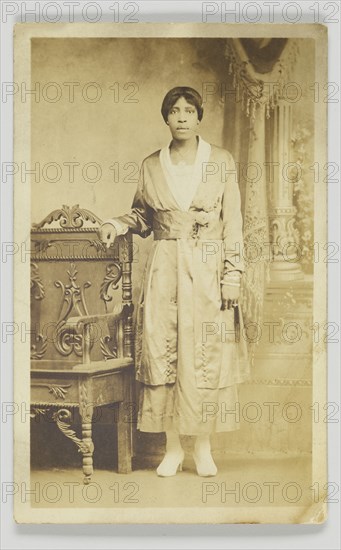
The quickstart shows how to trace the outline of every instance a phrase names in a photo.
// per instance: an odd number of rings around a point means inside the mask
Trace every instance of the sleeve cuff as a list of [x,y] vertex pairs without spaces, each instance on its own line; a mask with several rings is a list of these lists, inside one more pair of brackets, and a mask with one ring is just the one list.
[[117,234],[117,236],[122,235],[127,233],[129,229],[129,226],[127,226],[123,225],[115,219],[107,219],[109,220],[105,220],[102,225],[106,223],[109,223],[115,227]]

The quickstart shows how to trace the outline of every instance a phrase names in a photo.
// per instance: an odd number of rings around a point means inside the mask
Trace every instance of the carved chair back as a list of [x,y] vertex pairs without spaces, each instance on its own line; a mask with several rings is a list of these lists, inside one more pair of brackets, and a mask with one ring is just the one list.
[[39,361],[50,361],[52,366],[66,362],[74,364],[82,362],[82,333],[76,329],[71,329],[67,324],[69,318],[81,315],[103,314],[118,311],[124,306],[124,316],[116,323],[92,326],[91,347],[91,359],[98,360],[133,356],[132,299],[132,238],[130,233],[116,238],[114,247],[107,250],[105,245],[99,240],[98,231],[101,221],[95,214],[76,205],[72,207],[64,205],[61,209],[55,210],[38,223],[33,224],[31,230],[31,360],[35,363]]

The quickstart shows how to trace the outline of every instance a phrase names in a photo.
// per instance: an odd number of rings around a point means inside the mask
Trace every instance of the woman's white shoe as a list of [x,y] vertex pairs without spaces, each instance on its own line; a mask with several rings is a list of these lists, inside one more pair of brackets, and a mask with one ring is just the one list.
[[203,477],[214,476],[217,474],[217,467],[214,462],[210,452],[202,452],[198,453],[195,449],[193,455],[193,459],[194,459],[198,475]]
[[182,472],[182,465],[184,458],[185,454],[183,449],[177,451],[173,451],[167,452],[164,458],[158,467],[156,471],[159,476],[166,477],[172,476],[176,475],[178,468]]

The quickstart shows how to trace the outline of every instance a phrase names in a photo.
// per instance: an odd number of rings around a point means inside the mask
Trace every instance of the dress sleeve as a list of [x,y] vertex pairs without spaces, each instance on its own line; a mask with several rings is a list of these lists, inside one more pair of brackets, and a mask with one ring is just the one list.
[[140,169],[138,185],[132,204],[130,213],[106,220],[104,223],[112,223],[115,227],[118,235],[125,234],[130,229],[134,233],[139,235],[144,238],[150,235],[152,231],[152,209],[146,200],[144,193],[145,171],[145,162],[143,161]]
[[116,230],[117,236],[122,235],[128,232],[129,228],[127,225],[122,225],[121,222],[120,224],[116,218],[109,218],[111,219],[104,220],[102,223],[102,225],[108,223],[114,226]]
[[227,162],[225,176],[225,184],[222,202],[223,236],[224,248],[224,257],[226,264],[227,271],[238,271],[243,272],[245,268],[244,261],[243,222],[241,207],[241,201],[235,162],[231,154],[227,151]]

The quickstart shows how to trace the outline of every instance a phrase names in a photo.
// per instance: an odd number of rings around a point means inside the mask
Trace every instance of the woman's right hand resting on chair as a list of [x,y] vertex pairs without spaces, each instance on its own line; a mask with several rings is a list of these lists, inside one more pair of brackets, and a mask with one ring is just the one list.
[[99,237],[102,242],[106,245],[107,249],[112,245],[114,244],[115,239],[117,235],[117,232],[114,226],[110,223],[104,223],[100,226],[99,231]]

